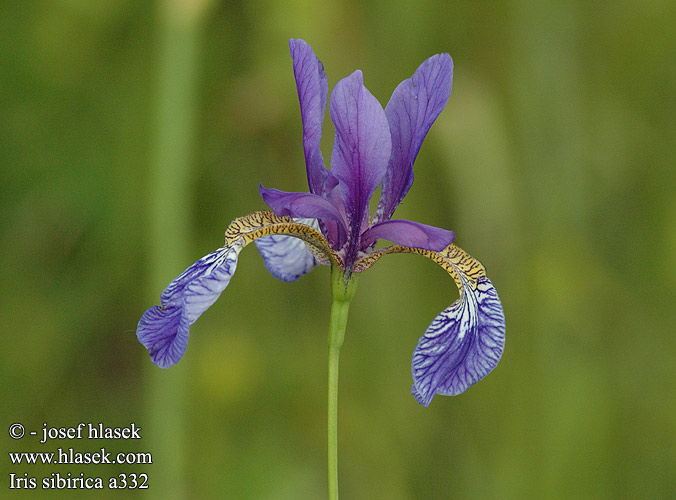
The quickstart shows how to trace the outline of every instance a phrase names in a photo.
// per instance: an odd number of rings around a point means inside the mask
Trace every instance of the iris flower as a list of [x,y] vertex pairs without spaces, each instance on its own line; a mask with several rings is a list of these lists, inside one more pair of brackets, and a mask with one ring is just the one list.
[[[270,274],[288,283],[311,271],[317,265],[331,265],[334,287],[341,288],[348,301],[355,278],[387,253],[412,253],[427,257],[447,271],[459,288],[459,298],[432,321],[414,348],[411,371],[413,380],[411,395],[427,408],[435,394],[458,395],[488,374],[497,365],[504,347],[505,323],[501,302],[482,265],[454,244],[454,232],[408,220],[391,219],[413,182],[413,164],[428,130],[447,103],[451,91],[453,64],[449,54],[437,54],[424,61],[410,78],[397,85],[385,109],[366,88],[359,70],[339,81],[331,94],[328,111],[335,126],[335,138],[329,170],[326,166],[319,146],[329,91],[324,67],[306,41],[292,38],[290,47],[303,127],[303,143],[309,192],[289,192],[259,187],[260,195],[272,211],[260,211],[235,219],[226,230],[224,246],[197,261],[169,284],[161,295],[161,305],[149,308],[138,323],[137,335],[156,365],[165,368],[177,363],[186,351],[190,326],[215,302],[234,274],[239,253],[248,244],[254,241]],[[380,197],[374,213],[370,215],[370,200],[380,185]],[[382,239],[393,244],[376,249],[376,243]]]

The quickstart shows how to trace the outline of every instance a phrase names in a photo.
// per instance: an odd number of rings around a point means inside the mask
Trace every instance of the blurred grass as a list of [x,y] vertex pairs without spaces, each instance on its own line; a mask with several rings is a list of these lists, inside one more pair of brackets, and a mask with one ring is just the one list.
[[[147,277],[150,284],[148,296],[150,301],[155,294],[150,290],[162,290],[172,275],[171,269],[181,268],[190,258],[188,248],[192,234],[189,214],[192,206],[192,191],[186,187],[193,185],[196,118],[196,96],[200,80],[201,33],[210,1],[161,0],[157,4],[157,60],[152,157],[147,210],[149,261]],[[149,492],[157,499],[183,499],[189,490],[186,479],[187,451],[187,396],[190,390],[188,380],[192,372],[192,363],[185,363],[171,371],[162,370],[151,364],[147,364],[147,413],[144,418],[152,432],[145,444],[155,452],[155,487]]]
[[[448,50],[455,60],[454,89],[448,106],[431,131],[416,164],[416,182],[396,216],[454,229],[459,244],[485,264],[506,308],[508,345],[496,372],[459,398],[437,398],[428,410],[419,407],[409,395],[411,349],[429,321],[456,296],[453,285],[434,264],[408,255],[385,258],[363,277],[352,310],[341,361],[340,426],[341,490],[346,499],[672,498],[676,490],[676,271],[676,68],[676,6],[670,2],[469,2],[296,2],[215,2],[204,21],[194,106],[195,132],[190,177],[177,182],[191,207],[173,217],[185,217],[190,227],[176,231],[176,242],[185,241],[186,262],[160,266],[153,257],[148,224],[152,176],[158,20],[153,2],[58,0],[50,3],[6,2],[0,4],[0,211],[1,415],[5,428],[15,421],[39,430],[44,422],[63,427],[93,420],[120,427],[134,421],[144,428],[142,442],[126,443],[118,450],[159,452],[154,467],[64,467],[60,470],[102,475],[145,470],[158,490],[164,454],[149,446],[159,430],[146,413],[148,358],[133,333],[140,314],[159,299],[160,288],[149,283],[153,262],[168,279],[222,243],[222,232],[232,218],[262,207],[256,183],[287,190],[305,189],[299,113],[286,42],[290,36],[307,38],[325,64],[331,86],[357,67],[364,70],[366,84],[384,105],[392,89],[429,55]],[[195,324],[186,359],[190,364],[184,436],[188,498],[323,498],[325,494],[325,361],[329,298],[328,269],[318,269],[294,284],[280,283],[266,273],[254,249],[242,253],[237,275],[221,300]],[[55,468],[10,466],[6,457],[0,464],[7,488],[9,472],[49,475]],[[3,451],[47,450],[3,435]],[[333,135],[326,129],[324,156],[328,159]],[[120,492],[102,491],[95,498],[117,498]]]

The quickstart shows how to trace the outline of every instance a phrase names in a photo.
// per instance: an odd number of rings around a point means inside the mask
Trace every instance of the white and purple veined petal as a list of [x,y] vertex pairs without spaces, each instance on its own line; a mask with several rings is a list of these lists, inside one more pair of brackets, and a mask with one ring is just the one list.
[[411,392],[418,402],[427,408],[435,394],[448,395],[456,395],[465,391],[492,371],[499,362],[504,348],[505,334],[505,321],[503,309],[497,292],[488,278],[484,276],[478,277],[476,290],[469,285],[465,277],[461,275],[463,286],[460,298],[434,319],[418,342],[414,351],[412,362],[412,375],[414,381]]
[[[264,261],[265,267],[274,277],[285,282],[291,282],[310,272],[318,262],[301,239],[292,236],[282,235],[272,235],[259,238],[254,242]],[[319,229],[319,225],[317,219],[304,219],[298,218],[294,221]]]
[[178,362],[184,354],[187,347],[190,326],[213,304],[228,285],[236,269],[238,256],[243,246],[239,242],[231,246],[219,249],[207,255],[196,262],[170,283],[161,294],[161,306],[150,307],[142,316],[137,327],[137,338],[149,351],[153,363],[163,368],[167,368]]
[[186,351],[189,335],[189,326],[188,316],[184,311],[184,303],[165,306],[154,306],[145,311],[140,320],[137,327],[137,336],[140,342],[148,349],[152,362],[162,368],[169,368],[179,361]]

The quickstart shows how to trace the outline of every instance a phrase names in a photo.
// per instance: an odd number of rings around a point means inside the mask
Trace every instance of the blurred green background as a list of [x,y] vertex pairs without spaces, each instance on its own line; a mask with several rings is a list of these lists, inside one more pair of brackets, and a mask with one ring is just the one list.
[[[148,491],[50,491],[48,498],[150,498],[325,499],[326,330],[330,305],[329,270],[321,267],[292,285],[271,278],[253,247],[242,253],[236,277],[221,299],[194,325],[186,357],[170,371],[153,367],[134,333],[141,312],[158,301],[162,288],[193,261],[221,245],[223,230],[233,218],[264,207],[257,183],[290,191],[306,190],[299,111],[287,43],[290,37],[306,38],[324,63],[331,86],[358,67],[364,71],[366,85],[384,106],[395,86],[431,54],[448,51],[456,64],[451,101],[433,127],[417,159],[415,184],[396,215],[455,230],[458,244],[485,264],[503,302],[507,320],[507,345],[502,361],[491,375],[459,397],[437,397],[426,410],[409,395],[411,351],[430,320],[458,296],[451,280],[432,262],[409,255],[387,256],[363,276],[352,308],[341,363],[339,431],[341,495],[346,499],[676,499],[676,3],[669,1],[586,2],[528,1],[294,1],[226,2],[206,0],[0,2],[0,266],[1,496],[35,498],[49,493],[9,490],[11,473],[43,477],[55,472],[107,477],[120,473],[147,472]],[[7,451],[96,450],[103,446],[112,451],[151,451],[152,466],[11,466]],[[134,422],[143,428],[141,441],[54,441],[41,446],[34,436],[12,441],[6,429],[16,421],[33,430],[92,422],[118,427]],[[323,145],[328,160],[333,134],[327,117]]]

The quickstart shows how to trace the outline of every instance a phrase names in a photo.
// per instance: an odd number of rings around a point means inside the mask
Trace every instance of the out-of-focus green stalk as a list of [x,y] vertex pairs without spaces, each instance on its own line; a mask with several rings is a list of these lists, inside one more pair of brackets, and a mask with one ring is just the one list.
[[[162,289],[192,261],[188,251],[190,200],[190,187],[193,145],[195,134],[195,98],[198,85],[198,58],[201,22],[208,0],[159,0],[157,13],[156,84],[153,154],[148,192],[149,202],[149,280],[151,301],[156,302]],[[184,360],[176,366],[164,371],[148,362],[148,415],[145,422],[144,437],[147,441],[147,448],[153,455],[153,472],[150,478],[149,498],[156,498],[164,500],[185,498],[188,490],[185,485],[186,443],[190,435],[186,420],[187,375],[190,369],[189,363]]]

